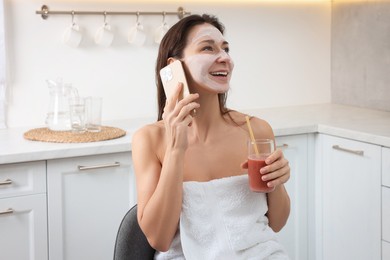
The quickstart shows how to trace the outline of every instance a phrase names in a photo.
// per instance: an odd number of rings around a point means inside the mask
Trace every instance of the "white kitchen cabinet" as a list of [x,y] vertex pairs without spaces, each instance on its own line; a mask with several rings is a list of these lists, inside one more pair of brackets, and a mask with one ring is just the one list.
[[382,260],[386,260],[390,259],[390,242],[382,241]]
[[390,259],[390,148],[385,148],[385,146],[382,150],[382,208],[382,260],[386,260]]
[[390,243],[390,188],[386,187],[382,187],[382,239]]
[[317,230],[317,236],[319,240],[316,260],[342,260],[346,259],[363,260],[370,259],[377,260],[381,259],[381,146],[374,145],[337,137],[320,134],[318,138],[320,146],[318,157],[319,170],[316,189],[318,189],[317,211],[318,215]]
[[390,148],[383,147],[382,150],[382,185],[390,188]]
[[48,259],[47,232],[46,188],[46,165],[45,161],[39,161],[14,164],[6,164],[0,165],[0,258],[10,260],[19,260],[36,259],[43,260]]
[[48,198],[49,253],[49,258],[57,260],[68,260],[91,259],[98,260],[112,259],[117,230],[124,215],[127,211],[136,201],[135,182],[131,162],[131,152],[62,159],[49,160],[47,164]]
[[285,185],[287,191],[290,197],[291,205],[291,209],[289,218],[285,226],[278,234],[279,240],[283,245],[292,260],[304,260],[309,259],[308,254],[309,254],[308,231],[309,224],[308,193],[308,181],[309,155],[308,153],[310,149],[309,144],[313,144],[312,136],[307,134],[300,135],[282,136],[276,138],[276,145],[283,150],[284,155],[289,161],[291,172],[290,179]]

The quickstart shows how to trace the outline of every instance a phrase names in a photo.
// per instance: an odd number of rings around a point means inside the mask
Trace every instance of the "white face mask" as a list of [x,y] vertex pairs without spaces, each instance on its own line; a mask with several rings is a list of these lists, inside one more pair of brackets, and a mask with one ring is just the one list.
[[[207,24],[205,25],[201,25],[190,40],[189,48],[198,50],[200,46],[202,51],[196,51],[195,54],[189,54],[185,56],[184,61],[194,82],[218,93],[223,93],[229,90],[231,74],[234,66],[233,61],[225,50],[220,47],[228,44],[226,42],[220,31],[212,25]],[[203,50],[204,47],[209,47],[211,49]]]

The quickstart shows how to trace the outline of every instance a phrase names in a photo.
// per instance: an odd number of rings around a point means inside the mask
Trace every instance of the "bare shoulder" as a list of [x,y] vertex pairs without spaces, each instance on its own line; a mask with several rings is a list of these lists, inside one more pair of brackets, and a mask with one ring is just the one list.
[[159,147],[160,142],[163,140],[164,133],[164,129],[163,125],[160,121],[155,123],[146,125],[142,127],[135,132],[132,137],[132,146],[134,151],[134,148],[143,147],[141,148],[146,149],[149,147]]
[[233,123],[240,126],[244,126],[246,123],[245,117],[246,115],[238,111],[232,110],[228,112],[228,118],[226,119],[233,121]]
[[250,120],[253,131],[256,138],[263,138],[274,139],[274,135],[273,130],[269,123],[263,119],[256,117],[250,117]]
[[229,112],[229,113],[232,119],[237,124],[241,126],[247,131],[249,132],[246,122],[246,116],[249,116],[252,129],[256,138],[265,138],[274,139],[274,136],[272,128],[269,123],[265,120],[257,117],[248,115],[241,112],[235,111],[234,111]]

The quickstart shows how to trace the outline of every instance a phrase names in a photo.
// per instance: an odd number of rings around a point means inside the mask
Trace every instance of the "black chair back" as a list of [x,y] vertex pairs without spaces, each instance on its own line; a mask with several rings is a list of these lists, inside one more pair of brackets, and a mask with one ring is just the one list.
[[114,253],[114,260],[149,260],[154,258],[155,251],[149,244],[138,223],[137,216],[137,204],[129,210],[123,218],[121,223],[119,227],[116,239]]

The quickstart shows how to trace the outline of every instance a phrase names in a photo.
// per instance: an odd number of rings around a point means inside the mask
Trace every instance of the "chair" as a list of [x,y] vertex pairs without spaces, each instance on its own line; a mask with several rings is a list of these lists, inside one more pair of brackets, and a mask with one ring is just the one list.
[[134,260],[144,260],[153,259],[155,251],[149,244],[138,223],[137,216],[137,205],[135,205],[125,214],[119,227],[116,239],[114,251],[114,260],[125,260],[129,259]]

